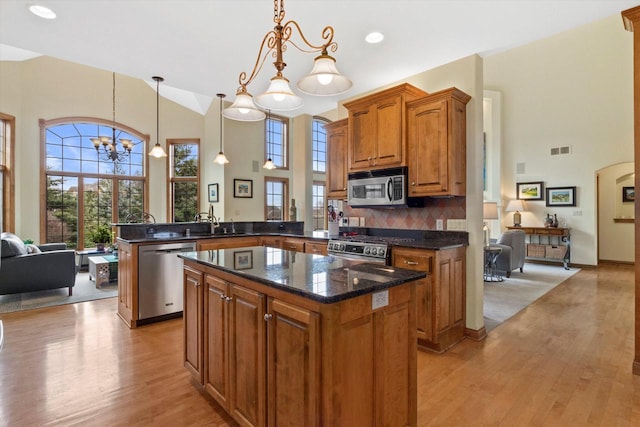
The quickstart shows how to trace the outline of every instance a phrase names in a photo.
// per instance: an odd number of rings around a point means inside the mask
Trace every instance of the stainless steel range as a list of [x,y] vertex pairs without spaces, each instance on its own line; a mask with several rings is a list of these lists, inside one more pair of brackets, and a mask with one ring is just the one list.
[[330,240],[328,244],[328,255],[340,256],[349,259],[386,264],[389,259],[389,253],[390,253],[388,244],[384,242],[369,242],[350,240]]

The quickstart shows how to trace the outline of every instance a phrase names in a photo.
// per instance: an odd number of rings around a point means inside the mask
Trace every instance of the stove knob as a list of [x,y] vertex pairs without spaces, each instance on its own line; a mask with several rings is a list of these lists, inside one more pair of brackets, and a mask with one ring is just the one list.
[[370,253],[371,249],[369,247],[365,247],[364,252],[364,254],[368,255]]
[[344,251],[346,249],[346,245],[343,243],[341,244],[340,245],[340,250]]
[[377,253],[377,249],[376,248],[372,248],[371,250],[371,254],[374,255],[378,254]]
[[380,248],[378,252],[378,254],[380,257],[384,257],[385,255],[385,248]]

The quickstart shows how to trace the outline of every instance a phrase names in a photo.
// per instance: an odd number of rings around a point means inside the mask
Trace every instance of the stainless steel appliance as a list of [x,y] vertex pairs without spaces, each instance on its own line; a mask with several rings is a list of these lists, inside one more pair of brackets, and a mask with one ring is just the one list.
[[389,254],[390,254],[389,246],[383,242],[367,242],[351,240],[330,240],[328,244],[328,254],[331,255],[343,257],[349,259],[385,264],[390,260]]
[[185,243],[169,243],[154,245],[145,245],[140,247],[138,252],[139,260],[138,274],[139,280],[139,311],[138,316],[140,320],[155,318],[161,316],[179,315],[183,310],[183,261],[177,255],[183,252],[195,251],[196,247],[195,241]]
[[406,195],[407,191],[407,167],[395,168],[365,172],[348,173],[348,202],[351,207],[375,207],[380,206],[385,207],[407,205],[407,199]]

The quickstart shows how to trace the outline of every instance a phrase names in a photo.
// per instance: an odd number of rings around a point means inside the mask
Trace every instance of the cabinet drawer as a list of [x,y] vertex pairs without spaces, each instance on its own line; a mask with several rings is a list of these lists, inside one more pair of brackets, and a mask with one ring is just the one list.
[[308,253],[320,255],[327,255],[327,243],[311,242],[306,242],[305,245],[305,252]]
[[285,239],[282,245],[282,249],[293,251],[302,252],[306,251],[305,250],[305,242],[304,240],[294,239]]
[[429,253],[412,252],[394,249],[392,253],[393,261],[393,266],[400,268],[410,269],[411,270],[424,271],[431,274],[433,270],[433,255]]

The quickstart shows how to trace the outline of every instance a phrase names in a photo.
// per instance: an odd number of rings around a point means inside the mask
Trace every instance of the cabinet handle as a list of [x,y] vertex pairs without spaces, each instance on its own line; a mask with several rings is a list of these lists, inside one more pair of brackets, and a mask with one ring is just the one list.
[[225,301],[228,303],[232,301],[234,299],[231,297],[225,297]]
[[[225,299],[225,295],[223,294],[221,294],[220,297],[221,300],[224,300]],[[212,290],[211,290],[212,292],[214,291]]]
[[264,320],[268,322],[268,321],[272,319],[272,314],[268,313],[267,312],[264,316]]
[[403,261],[406,263],[404,264],[411,265],[417,265],[420,263],[413,261],[405,261],[407,260]]

